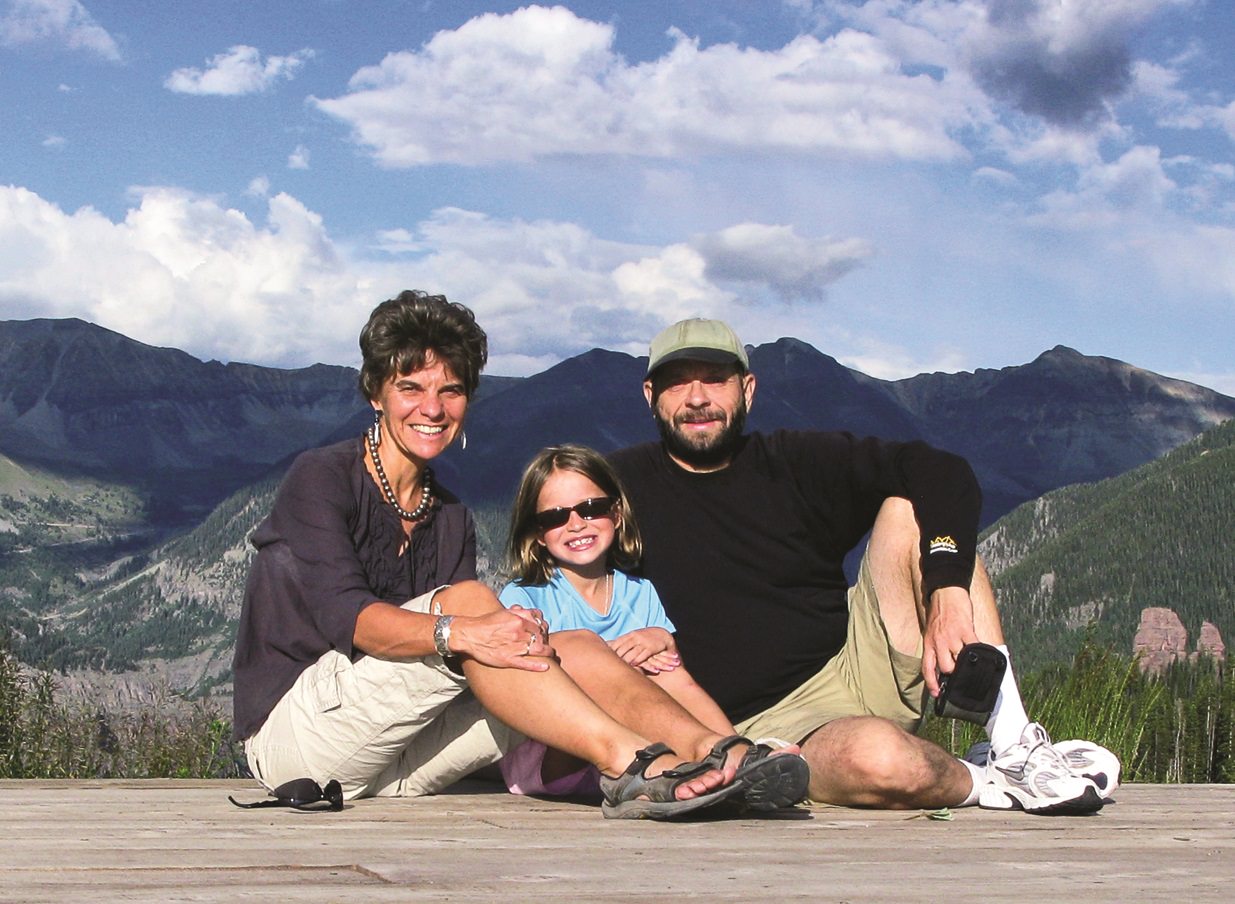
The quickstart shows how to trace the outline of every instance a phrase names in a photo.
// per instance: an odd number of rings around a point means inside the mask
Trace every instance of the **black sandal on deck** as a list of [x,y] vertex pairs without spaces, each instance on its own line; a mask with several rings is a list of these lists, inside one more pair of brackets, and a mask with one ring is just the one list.
[[710,760],[686,763],[650,778],[645,775],[646,769],[657,757],[674,752],[664,743],[656,743],[637,751],[634,759],[622,775],[617,777],[601,776],[600,784],[603,795],[602,813],[605,818],[618,819],[642,819],[669,820],[719,803],[743,791],[743,782],[736,779],[730,784],[698,797],[680,800],[673,795],[682,783],[712,771],[716,768]]
[[773,754],[773,748],[764,744],[756,744],[739,735],[733,735],[718,741],[702,762],[713,768],[723,769],[729,749],[739,744],[750,745],[739,765],[734,782],[743,784],[743,793],[733,801],[752,811],[770,811],[790,807],[804,800],[808,793],[810,775],[809,766],[800,755],[789,753]]

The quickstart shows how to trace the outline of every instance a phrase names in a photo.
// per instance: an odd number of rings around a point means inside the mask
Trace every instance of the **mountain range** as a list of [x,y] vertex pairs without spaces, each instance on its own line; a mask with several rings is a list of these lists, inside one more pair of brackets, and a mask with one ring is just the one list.
[[[263,515],[282,469],[300,450],[361,433],[372,413],[358,393],[354,368],[318,365],[293,371],[199,360],[176,349],[153,348],[80,320],[0,321],[0,621],[20,657],[62,669],[183,668],[182,685],[222,680],[248,552],[245,538]],[[1028,364],[973,373],[929,374],[888,382],[856,372],[799,340],[787,338],[748,349],[759,383],[750,428],[842,429],[894,438],[922,438],[968,457],[985,489],[984,524],[1060,486],[1104,480],[1151,461],[1235,414],[1233,398],[1115,361],[1056,346]],[[457,446],[434,464],[439,477],[477,511],[484,563],[491,569],[504,527],[504,510],[526,459],[548,442],[579,441],[606,451],[656,437],[640,387],[647,359],[596,349],[526,378],[484,377],[468,412],[466,450]]]
[[87,475],[134,486],[150,498],[153,518],[178,523],[204,514],[230,492],[266,473],[276,463],[300,449],[323,443],[360,409],[354,369],[321,365],[296,370],[283,370],[236,363],[203,362],[179,350],[151,347],[81,320],[0,321],[0,452],[18,461],[42,466],[58,473]]
[[[151,518],[181,524],[198,519],[227,495],[278,467],[298,451],[360,432],[372,415],[356,388],[355,369],[320,364],[294,371],[197,359],[179,350],[150,347],[80,320],[0,321],[0,454],[63,474],[82,474],[135,487],[151,500]],[[1154,374],[1121,362],[1057,347],[1025,365],[969,373],[925,374],[899,381],[878,380],[845,367],[805,343],[789,338],[749,349],[759,388],[750,420],[751,428],[839,429],[894,438],[922,438],[968,457],[982,482],[987,499],[984,522],[1061,485],[1106,478],[1151,460],[1235,413],[1235,399],[1205,388]],[[439,476],[472,505],[505,501],[527,459],[548,442],[577,441],[606,451],[656,437],[640,388],[647,359],[594,349],[529,378],[485,377],[468,414],[468,449],[453,449],[438,466]]]

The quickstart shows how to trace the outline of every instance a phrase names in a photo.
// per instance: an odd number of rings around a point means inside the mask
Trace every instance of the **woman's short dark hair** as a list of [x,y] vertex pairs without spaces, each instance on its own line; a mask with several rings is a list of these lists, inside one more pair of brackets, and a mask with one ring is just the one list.
[[531,460],[524,471],[512,510],[507,550],[508,566],[512,579],[525,584],[542,585],[550,582],[556,565],[547,550],[539,541],[541,533],[535,521],[540,492],[553,471],[572,471],[594,482],[605,494],[618,499],[615,509],[618,516],[615,539],[607,554],[607,567],[629,570],[638,566],[642,556],[642,540],[629,502],[615,470],[600,453],[589,447],[571,443],[544,448]]
[[417,290],[406,290],[394,298],[383,302],[374,309],[360,335],[359,341],[362,357],[359,386],[366,399],[376,399],[386,381],[392,377],[422,369],[430,355],[442,361],[463,384],[466,395],[470,398],[478,385],[480,373],[487,360],[487,336],[475,321],[474,313],[464,305],[450,302],[443,295],[430,295]]

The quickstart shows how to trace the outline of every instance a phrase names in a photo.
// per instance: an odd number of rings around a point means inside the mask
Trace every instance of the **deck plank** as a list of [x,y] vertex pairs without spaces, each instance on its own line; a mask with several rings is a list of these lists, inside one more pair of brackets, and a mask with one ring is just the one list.
[[246,781],[82,781],[0,780],[0,902],[127,901],[340,901],[649,901],[706,895],[716,901],[791,899],[876,902],[1029,900],[1226,902],[1235,899],[1235,785],[1132,785],[1119,790],[1115,802],[1094,817],[1074,818],[962,810],[947,822],[903,812],[800,808],[783,816],[667,824],[602,820],[596,807],[568,802],[530,800],[475,787],[426,799],[356,801],[339,814],[235,809],[226,800],[228,793],[254,800],[261,791]]

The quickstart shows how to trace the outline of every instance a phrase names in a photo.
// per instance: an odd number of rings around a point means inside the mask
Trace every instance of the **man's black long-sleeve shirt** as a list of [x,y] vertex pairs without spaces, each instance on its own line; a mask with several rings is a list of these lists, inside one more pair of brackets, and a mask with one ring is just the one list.
[[660,444],[650,443],[620,451],[610,457],[630,497],[645,546],[642,574],[653,582],[678,629],[677,640],[687,668],[735,722],[775,704],[818,671],[843,646],[848,618],[843,558],[870,529],[885,498],[896,496],[911,500],[921,532],[921,563],[927,595],[942,586],[968,586],[973,573],[981,495],[974,474],[964,459],[920,442],[892,442],[840,433],[781,431],[746,435],[729,467],[710,473],[692,473],[675,464]]

